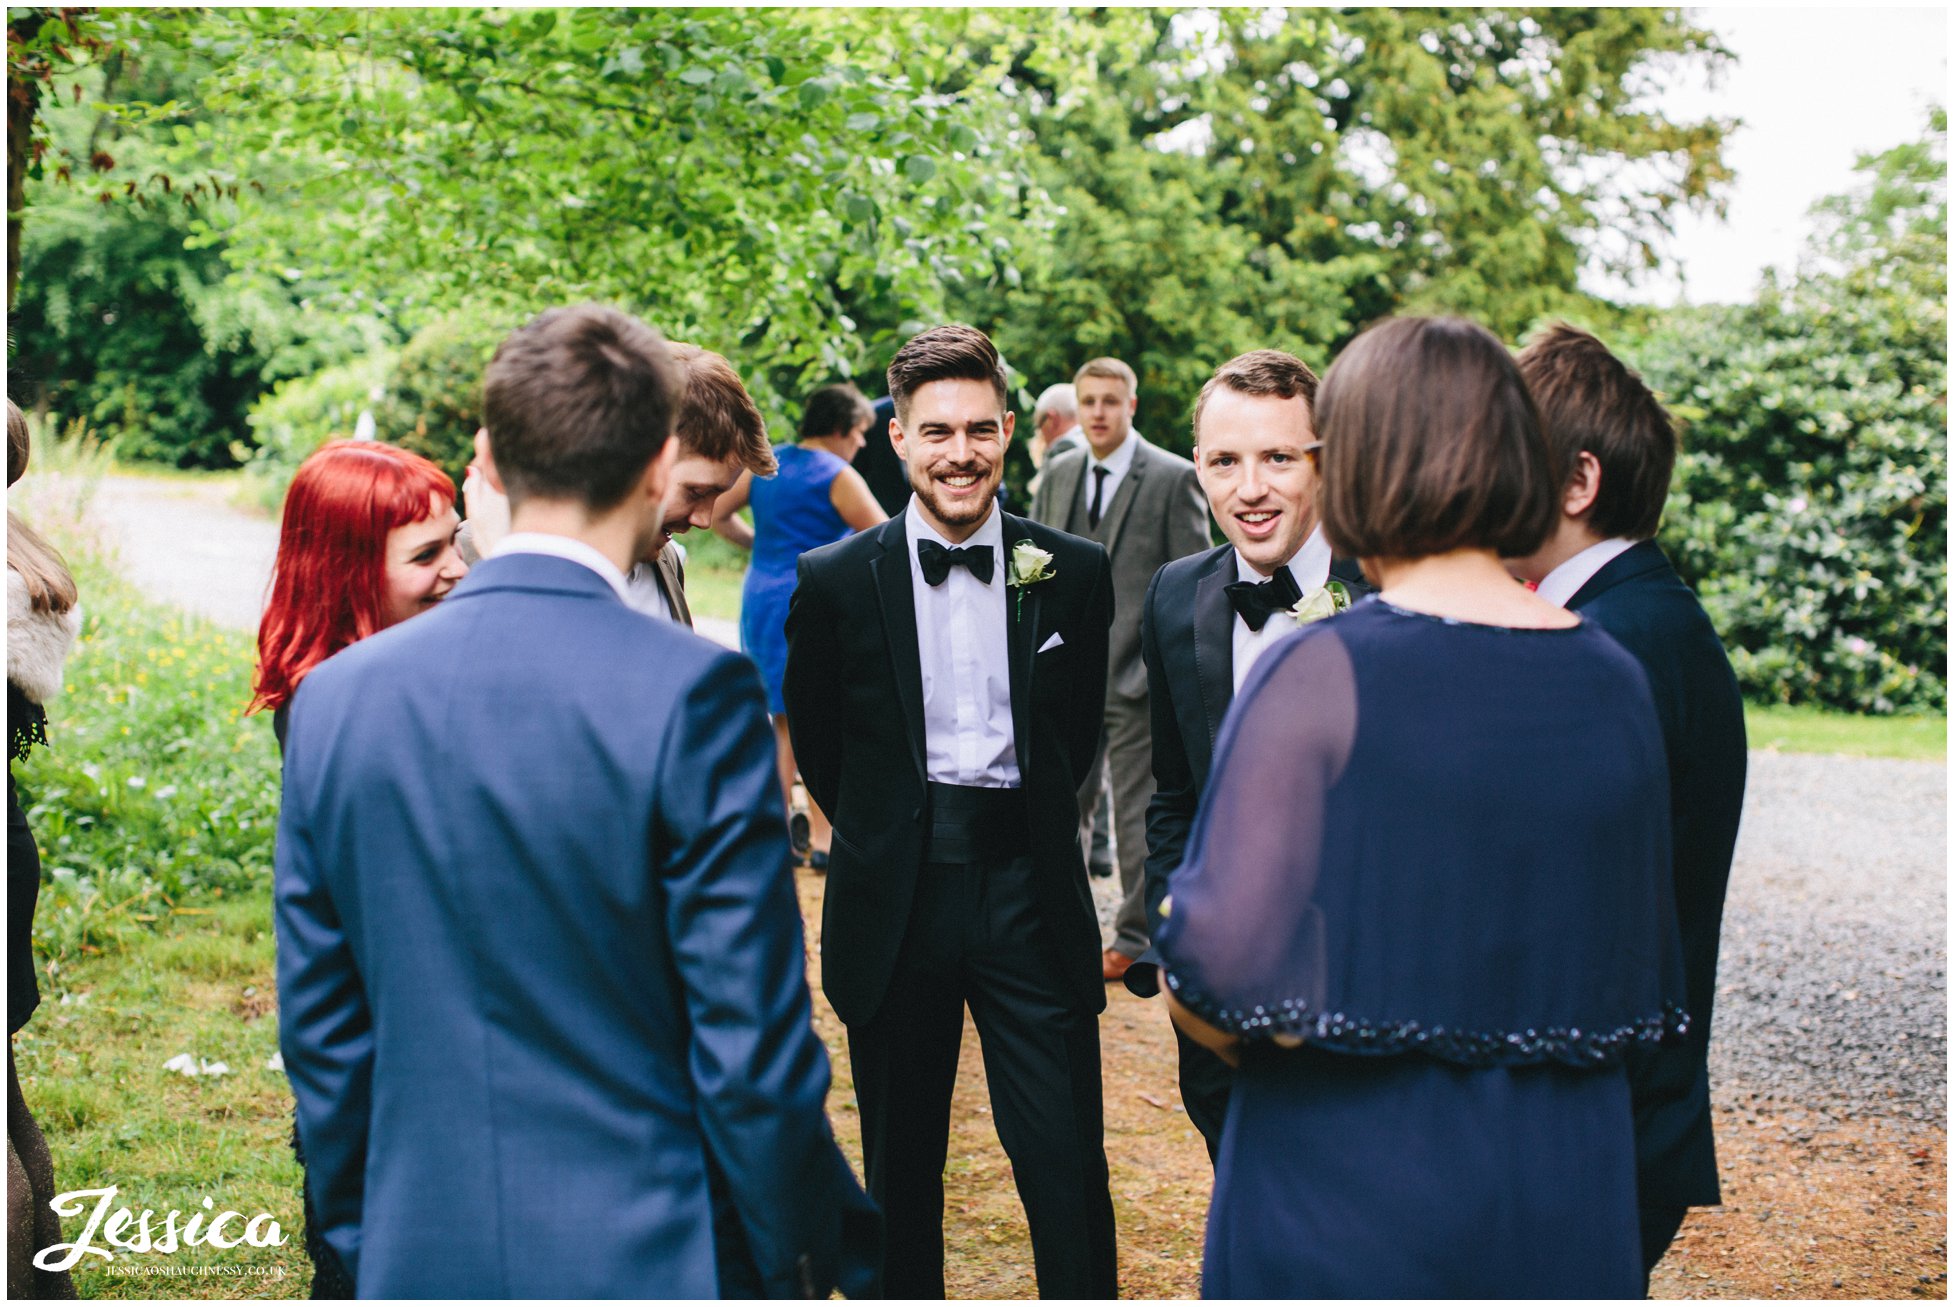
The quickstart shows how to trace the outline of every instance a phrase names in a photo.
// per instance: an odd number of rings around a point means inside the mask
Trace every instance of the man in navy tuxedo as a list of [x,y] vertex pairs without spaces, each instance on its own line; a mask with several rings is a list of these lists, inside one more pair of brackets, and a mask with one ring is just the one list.
[[835,1145],[824,1110],[829,1063],[812,1027],[801,931],[762,689],[749,661],[626,606],[624,570],[650,553],[663,524],[680,375],[655,331],[613,309],[589,306],[545,312],[502,343],[487,371],[478,457],[491,485],[510,497],[513,533],[434,610],[350,647],[309,674],[296,697],[288,733],[275,874],[281,1042],[322,1229],[364,1297],[820,1296],[869,1286],[876,1219]]
[[[1157,927],[1168,878],[1181,862],[1208,777],[1217,733],[1235,693],[1264,649],[1299,626],[1298,610],[1312,619],[1371,591],[1353,560],[1334,559],[1317,523],[1313,404],[1318,378],[1302,361],[1278,350],[1255,350],[1229,361],[1207,382],[1194,407],[1195,464],[1202,489],[1228,543],[1168,564],[1157,572],[1145,596],[1141,644],[1152,714],[1152,764],[1156,788],[1146,818],[1145,900],[1150,934]],[[1231,1067],[1175,1027],[1183,1105],[1215,1157],[1233,1078]],[[1150,949],[1123,976],[1127,989],[1143,998],[1159,993],[1158,956]]]
[[1561,521],[1538,553],[1510,564],[1516,575],[1537,583],[1537,592],[1593,621],[1635,655],[1647,674],[1661,723],[1669,769],[1674,892],[1684,956],[1690,1028],[1686,1042],[1638,1053],[1630,1063],[1645,1270],[1652,1270],[1674,1237],[1688,1207],[1720,1203],[1707,1064],[1721,919],[1743,801],[1747,759],[1741,696],[1721,641],[1696,598],[1653,541],[1669,488],[1677,443],[1670,419],[1649,389],[1594,336],[1557,323],[1532,342],[1519,357],[1519,367],[1537,404],[1556,474],[1563,486]]
[[1104,1148],[1098,1014],[1105,1006],[1097,927],[1078,838],[1076,791],[1098,745],[1113,598],[1110,562],[1101,546],[1005,513],[995,499],[1014,422],[999,354],[981,331],[954,324],[924,331],[903,345],[888,369],[896,416],[889,434],[908,471],[913,497],[885,524],[803,555],[789,617],[784,697],[803,780],[834,826],[822,927],[822,985],[847,1030],[869,1189],[887,1218],[882,1297],[943,1298],[943,1175],[966,1004],[979,1032],[995,1123],[1026,1211],[1040,1295],[1051,1298],[1114,1298],[1117,1284],[1114,1220]]

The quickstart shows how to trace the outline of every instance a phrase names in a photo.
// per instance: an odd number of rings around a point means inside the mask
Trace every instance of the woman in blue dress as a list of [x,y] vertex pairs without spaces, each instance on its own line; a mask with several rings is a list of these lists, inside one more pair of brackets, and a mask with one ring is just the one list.
[[[753,554],[743,585],[740,624],[741,647],[759,666],[773,716],[782,791],[789,808],[797,772],[782,695],[786,650],[785,624],[801,554],[885,521],[887,517],[850,461],[864,444],[873,409],[856,388],[846,383],[821,387],[807,399],[796,443],[777,450],[779,468],[773,477],[756,479],[744,472],[715,507],[714,531]],[[811,862],[818,869],[825,866],[831,831],[825,816],[809,802]],[[750,504],[753,519],[751,529],[732,514]]]
[[1626,1054],[1635,1043],[1675,1037],[1687,1025],[1670,883],[1666,768],[1658,723],[1640,665],[1603,633],[1513,582],[1499,558],[1530,553],[1558,511],[1533,405],[1504,346],[1480,328],[1457,320],[1396,319],[1360,336],[1329,371],[1317,399],[1322,526],[1338,554],[1359,556],[1381,593],[1292,636],[1258,661],[1226,719],[1187,861],[1173,876],[1158,938],[1177,1024],[1240,1066],[1221,1144],[1203,1268],[1210,1297],[1639,1297],[1642,1286]]

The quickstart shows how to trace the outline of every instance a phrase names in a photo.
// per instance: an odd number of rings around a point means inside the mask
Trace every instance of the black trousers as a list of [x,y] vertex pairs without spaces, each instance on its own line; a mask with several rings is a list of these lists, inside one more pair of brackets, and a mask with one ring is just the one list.
[[1235,1070],[1213,1052],[1193,1040],[1176,1026],[1174,1030],[1178,1048],[1179,1082],[1183,1105],[1191,1122],[1202,1135],[1212,1164],[1216,1162]]
[[1688,1211],[1686,1207],[1659,1205],[1644,1205],[1639,1209],[1640,1229],[1644,1266],[1643,1289],[1647,1297],[1650,1277],[1677,1235]]
[[1046,1298],[1112,1298],[1118,1294],[1114,1223],[1104,1142],[1098,1016],[1065,996],[1057,980],[1056,956],[1033,894],[1029,857],[975,857],[960,863],[928,862],[921,876],[888,997],[872,1021],[848,1028],[849,1052],[861,1114],[867,1189],[885,1215],[882,1297],[943,1299],[943,1176],[966,1002],[979,1032],[996,1128],[1009,1158],[1030,1228],[1039,1293]]

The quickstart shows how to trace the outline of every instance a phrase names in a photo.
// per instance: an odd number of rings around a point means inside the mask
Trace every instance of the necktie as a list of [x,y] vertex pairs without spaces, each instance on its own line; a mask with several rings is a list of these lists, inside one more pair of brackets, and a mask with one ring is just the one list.
[[1274,613],[1288,610],[1302,599],[1301,591],[1287,566],[1279,569],[1272,578],[1263,582],[1236,582],[1224,587],[1227,597],[1232,607],[1253,632],[1260,632]]
[[1110,473],[1110,469],[1102,465],[1096,465],[1091,469],[1095,479],[1092,496],[1088,510],[1088,528],[1096,528],[1099,524],[1102,514],[1104,485]]
[[917,546],[919,563],[925,581],[931,588],[942,584],[953,567],[962,566],[980,583],[988,585],[994,573],[995,551],[989,547],[948,548],[932,540],[921,540]]

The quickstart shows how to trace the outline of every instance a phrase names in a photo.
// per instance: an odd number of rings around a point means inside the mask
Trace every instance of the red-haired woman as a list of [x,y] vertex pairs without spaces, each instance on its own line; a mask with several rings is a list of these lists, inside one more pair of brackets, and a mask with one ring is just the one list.
[[[287,493],[268,603],[260,623],[258,676],[249,712],[272,709],[274,731],[282,750],[290,702],[301,680],[325,659],[357,641],[415,615],[440,601],[468,570],[454,543],[458,526],[453,479],[423,457],[378,441],[333,441],[302,463]],[[335,1255],[319,1235],[309,1191],[304,1194],[305,1248],[314,1266],[311,1297],[352,1299],[356,1289]],[[304,1165],[295,1126],[292,1146]]]
[[442,599],[467,570],[453,542],[458,525],[453,480],[425,457],[376,441],[335,441],[324,446],[302,464],[287,494],[269,600],[260,624],[258,676],[250,711],[274,710],[274,729],[282,746],[289,703],[303,677],[326,658],[362,638],[422,612]]

